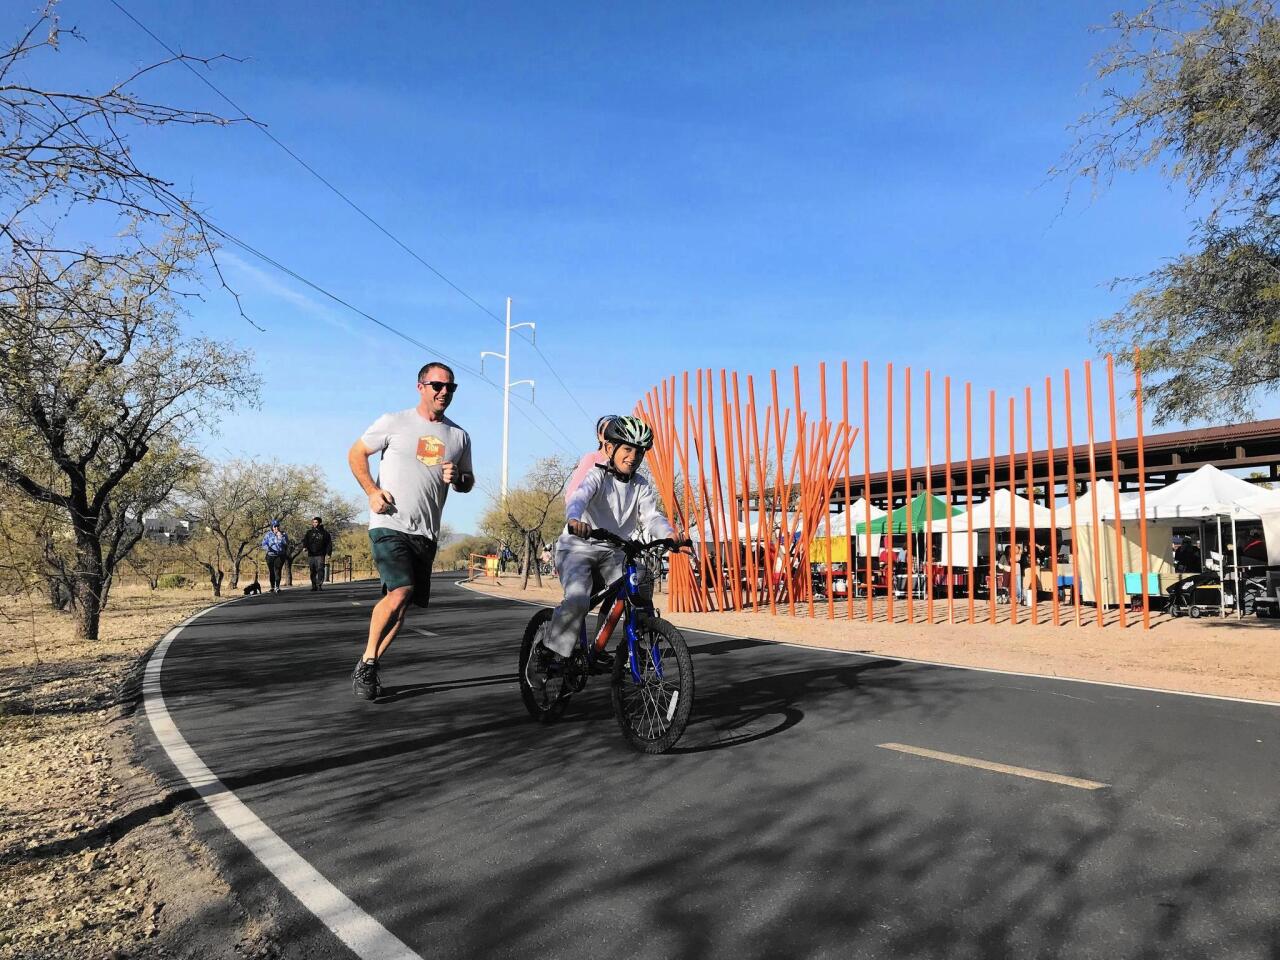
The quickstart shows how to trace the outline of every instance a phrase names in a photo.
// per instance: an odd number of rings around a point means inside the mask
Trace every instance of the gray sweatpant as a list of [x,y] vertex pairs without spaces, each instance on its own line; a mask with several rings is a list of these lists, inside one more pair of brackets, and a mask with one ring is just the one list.
[[580,635],[589,607],[594,577],[608,585],[623,575],[624,569],[622,552],[609,545],[564,535],[557,542],[555,563],[564,591],[563,601],[555,610],[544,642],[549,649],[564,657],[571,655]]

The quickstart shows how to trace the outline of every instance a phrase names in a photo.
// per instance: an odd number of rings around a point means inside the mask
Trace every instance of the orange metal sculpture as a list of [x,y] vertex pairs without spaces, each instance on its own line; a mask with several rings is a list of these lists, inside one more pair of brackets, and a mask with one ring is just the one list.
[[[1096,626],[1108,622],[1102,609],[1112,596],[1102,590],[1102,538],[1091,362],[1084,363],[1089,493],[1087,520],[1077,514],[1078,481],[1074,455],[1067,455],[1063,490],[1055,465],[1054,378],[1044,379],[1043,430],[1049,453],[1047,471],[1038,475],[1032,447],[1038,424],[1030,386],[1022,390],[1026,438],[1019,444],[1015,394],[1008,397],[1008,448],[997,450],[997,393],[989,390],[987,408],[988,449],[977,462],[987,475],[974,484],[973,384],[964,382],[963,461],[952,459],[951,377],[943,375],[941,397],[934,398],[932,371],[924,371],[923,416],[917,416],[912,369],[903,369],[902,407],[894,409],[894,365],[886,365],[883,447],[876,449],[884,464],[883,521],[872,521],[871,367],[863,361],[861,425],[851,422],[848,362],[841,362],[839,420],[832,419],[826,363],[820,364],[807,392],[799,365],[790,370],[790,391],[780,391],[779,370],[769,370],[767,393],[758,396],[753,375],[703,368],[666,378],[647,393],[635,411],[655,428],[650,471],[672,524],[693,536],[697,560],[678,553],[670,558],[669,603],[675,611],[751,610],[815,617],[822,602],[828,619],[853,619],[860,608],[869,624],[877,618],[875,594],[883,595],[886,621],[915,622],[919,597],[925,623],[935,624],[935,600],[946,600],[946,623],[956,623],[956,593],[963,589],[970,624],[978,622],[976,602],[985,577],[988,625],[997,622],[997,592],[1004,589],[996,563],[997,545],[1007,543],[1011,624],[1040,623],[1039,575],[1032,579],[1024,617],[1018,599],[1018,545],[1024,542],[1035,567],[1036,543],[1047,549],[1053,625],[1060,624],[1059,501],[1066,496],[1070,527],[1071,590],[1076,626],[1084,625],[1078,523],[1090,526]],[[1134,372],[1138,438],[1138,497],[1144,629],[1150,627],[1141,376],[1140,365]],[[957,564],[951,507],[961,495],[968,510],[1007,491],[1012,515],[998,524],[994,508],[982,528],[963,523],[964,564]],[[1112,513],[1120,514],[1117,409],[1112,358],[1106,357]],[[1070,370],[1062,371],[1066,448],[1073,452],[1073,413]],[[862,441],[861,512],[854,509],[853,451]],[[936,478],[934,429],[941,420],[944,477]],[[1114,522],[1117,576],[1123,576],[1124,550],[1120,521]],[[1037,531],[1034,510],[1041,503],[1049,509],[1050,529]],[[935,518],[935,489],[949,505],[942,525]],[[1015,504],[1020,490],[1033,509],[1026,521]],[[1127,626],[1122,602],[1115,624]],[[894,557],[901,546],[906,577]],[[923,440],[924,465],[914,462]],[[933,540],[946,535],[940,556]]]

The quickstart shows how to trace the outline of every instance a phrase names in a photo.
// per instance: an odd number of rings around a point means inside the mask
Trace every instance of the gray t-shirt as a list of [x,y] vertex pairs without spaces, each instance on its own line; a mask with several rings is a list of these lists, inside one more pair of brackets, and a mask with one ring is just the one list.
[[442,511],[449,487],[442,479],[442,463],[451,461],[458,473],[473,473],[469,434],[447,418],[434,422],[424,419],[414,407],[406,410],[381,416],[366,430],[361,439],[367,449],[381,452],[377,483],[394,497],[395,503],[391,513],[370,515],[370,529],[384,528],[437,539],[440,527]]

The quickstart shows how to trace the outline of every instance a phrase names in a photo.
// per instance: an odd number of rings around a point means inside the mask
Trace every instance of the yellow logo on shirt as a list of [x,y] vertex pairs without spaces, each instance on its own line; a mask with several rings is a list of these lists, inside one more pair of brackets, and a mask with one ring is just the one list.
[[446,446],[443,440],[434,436],[421,436],[418,441],[416,456],[421,463],[427,466],[438,466],[444,461],[446,453]]

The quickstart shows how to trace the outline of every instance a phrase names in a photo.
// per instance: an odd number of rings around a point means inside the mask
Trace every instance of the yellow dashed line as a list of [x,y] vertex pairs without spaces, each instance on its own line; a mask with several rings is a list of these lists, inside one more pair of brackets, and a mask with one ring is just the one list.
[[878,747],[904,753],[970,767],[1087,790],[1105,789],[1109,784],[1084,779],[999,763],[897,743],[881,743]]

